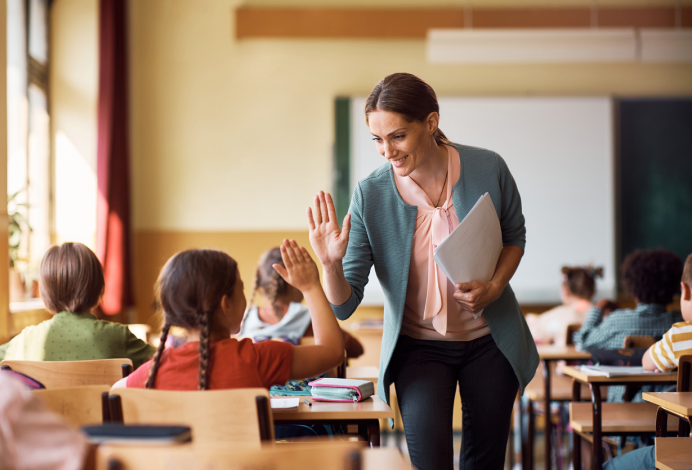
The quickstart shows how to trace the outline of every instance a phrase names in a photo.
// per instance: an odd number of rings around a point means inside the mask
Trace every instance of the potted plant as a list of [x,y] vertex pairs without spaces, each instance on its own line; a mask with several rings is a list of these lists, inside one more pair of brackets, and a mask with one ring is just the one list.
[[17,262],[23,261],[20,257],[20,249],[23,238],[24,229],[31,233],[31,229],[25,217],[20,211],[20,207],[28,207],[28,203],[20,203],[16,201],[22,190],[16,192],[8,197],[9,237],[9,273],[10,295],[10,302],[24,301],[26,289],[21,275],[17,268]]

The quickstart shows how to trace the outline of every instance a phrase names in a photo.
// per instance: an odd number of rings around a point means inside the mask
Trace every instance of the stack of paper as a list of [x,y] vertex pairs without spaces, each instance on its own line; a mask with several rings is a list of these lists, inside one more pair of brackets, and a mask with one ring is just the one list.
[[651,371],[646,371],[642,366],[582,366],[580,370],[590,375],[600,375],[609,378],[627,376],[646,374],[651,374],[655,372]]
[[[434,251],[434,260],[448,278],[455,284],[476,281],[488,281],[492,279],[503,247],[500,223],[494,206],[489,194],[485,193],[477,202],[471,210],[448,237],[444,239]],[[474,315],[475,319],[481,315],[482,311]]]
[[298,398],[271,398],[271,409],[291,409],[295,408],[296,410],[299,406],[300,399]]

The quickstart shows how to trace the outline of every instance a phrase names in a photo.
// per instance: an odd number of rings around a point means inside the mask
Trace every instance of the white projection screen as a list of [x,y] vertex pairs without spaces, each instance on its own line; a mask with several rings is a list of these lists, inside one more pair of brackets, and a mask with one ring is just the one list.
[[[561,266],[591,264],[604,267],[604,278],[597,281],[597,298],[615,297],[615,242],[613,117],[612,102],[609,97],[447,97],[440,99],[440,127],[453,142],[490,149],[501,155],[507,163],[520,191],[527,230],[526,252],[518,269],[510,283],[520,303],[528,304],[560,303],[561,272]],[[350,170],[351,191],[359,180],[384,163],[383,157],[378,154],[362,115],[366,97],[352,97],[351,102],[351,147]],[[383,305],[384,297],[373,269],[366,290],[362,305]]]

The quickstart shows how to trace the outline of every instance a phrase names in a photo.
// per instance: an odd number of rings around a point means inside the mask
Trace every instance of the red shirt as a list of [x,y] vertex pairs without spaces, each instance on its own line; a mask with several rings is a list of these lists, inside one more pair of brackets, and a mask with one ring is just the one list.
[[[214,341],[210,345],[210,359],[208,373],[208,389],[225,389],[263,387],[267,389],[273,385],[283,385],[288,381],[293,357],[293,346],[289,343],[270,341],[254,343],[249,339],[238,340],[233,338]],[[177,348],[168,348],[164,350],[154,385],[154,389],[167,390],[197,390],[199,381],[199,342],[189,342]],[[138,388],[145,387],[152,361],[149,360],[127,377],[127,387]]]

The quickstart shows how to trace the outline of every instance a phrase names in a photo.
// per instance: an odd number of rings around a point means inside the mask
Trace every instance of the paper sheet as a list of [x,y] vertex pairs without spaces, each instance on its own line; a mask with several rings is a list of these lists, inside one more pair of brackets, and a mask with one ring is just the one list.
[[[471,210],[448,237],[443,240],[434,251],[434,260],[448,278],[455,284],[474,281],[488,281],[492,279],[503,247],[500,223],[489,193],[485,193],[479,199]],[[474,314],[474,318],[478,318],[482,312]]]
[[299,408],[300,398],[271,398],[271,409],[284,409]]

